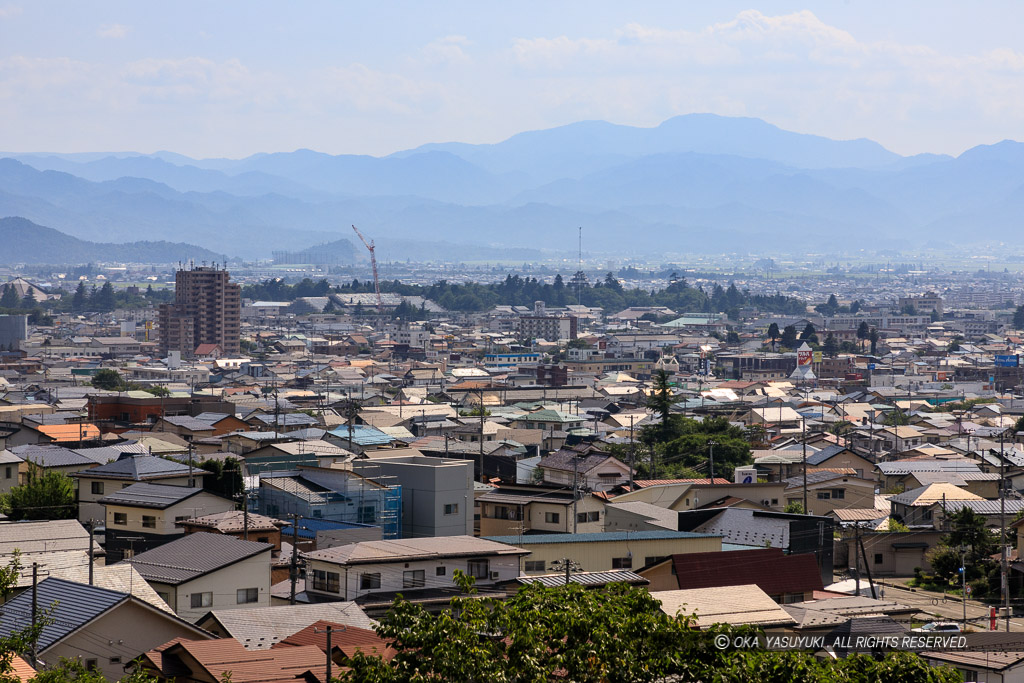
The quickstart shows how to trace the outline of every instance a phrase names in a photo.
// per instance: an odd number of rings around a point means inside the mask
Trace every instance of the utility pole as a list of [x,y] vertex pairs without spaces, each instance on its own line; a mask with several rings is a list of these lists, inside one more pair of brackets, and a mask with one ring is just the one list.
[[859,538],[859,542],[862,559],[863,559],[868,577],[869,584],[871,591],[871,595],[872,599],[877,599],[877,596],[871,573],[870,565],[868,562],[862,538]]
[[188,449],[189,463],[188,486],[193,487],[195,486],[195,482],[193,474],[193,446],[190,440]]
[[709,480],[712,487],[715,483],[714,465],[713,458],[713,451],[715,444],[717,443],[713,440],[708,441],[709,451]]
[[578,485],[578,454],[574,452],[573,457],[573,534],[577,533],[578,529],[577,504],[579,488]]
[[854,526],[855,546],[854,544],[855,574],[855,596],[859,596],[860,586],[859,538],[860,524],[858,521]]
[[962,561],[960,570],[962,581],[962,595],[963,617],[963,629],[966,630],[967,621],[966,606],[967,593],[966,574],[966,556],[967,546],[962,545],[960,548]]
[[296,513],[291,514],[293,525],[291,565],[290,568],[290,605],[296,605],[296,585],[298,576],[297,561],[297,550],[299,522],[300,516]]
[[479,475],[481,483],[485,481],[484,470],[484,432],[485,420],[484,397],[482,386],[478,391],[479,399],[480,427],[479,450]]
[[96,520],[90,518],[89,525],[89,535],[88,558],[88,581],[89,585],[94,585],[94,529]]
[[629,459],[629,466],[630,470],[629,475],[629,488],[632,492],[634,481],[634,458],[635,454],[634,433],[634,416],[630,414],[630,436]]
[[1005,630],[1010,631],[1010,603],[1008,579],[1008,562],[1006,542],[1005,480],[1005,464],[1004,443],[1005,429],[1000,432],[1000,480],[999,487],[1000,509],[1000,522],[1001,528],[1000,539],[1001,561],[1001,587],[1004,606]]
[[802,445],[803,477],[803,511],[805,515],[810,514],[808,506],[807,477],[807,464],[806,441],[806,417],[802,416],[801,422],[802,428]]
[[[32,568],[32,583],[31,606],[31,623],[33,630],[37,627],[38,614],[38,564],[33,561]],[[37,665],[37,646],[38,636],[33,633],[30,651],[30,657],[33,665]]]
[[333,665],[332,653],[333,649],[332,644],[332,637],[333,627],[329,625],[322,631],[320,629],[314,628],[314,633],[326,633],[326,675],[325,679],[327,683],[330,683],[332,676],[332,663]]

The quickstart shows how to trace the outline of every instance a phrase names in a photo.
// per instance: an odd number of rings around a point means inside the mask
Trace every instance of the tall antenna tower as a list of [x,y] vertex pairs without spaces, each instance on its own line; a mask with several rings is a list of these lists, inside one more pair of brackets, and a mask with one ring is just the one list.
[[581,306],[581,288],[583,276],[582,263],[582,226],[578,226],[578,260],[577,283],[577,304]]

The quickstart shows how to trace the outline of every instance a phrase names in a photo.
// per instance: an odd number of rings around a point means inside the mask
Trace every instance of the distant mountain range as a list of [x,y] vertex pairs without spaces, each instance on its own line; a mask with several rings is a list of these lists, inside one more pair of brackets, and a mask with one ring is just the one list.
[[159,241],[144,241],[120,244],[107,244],[84,241],[20,217],[0,218],[0,263],[13,264],[17,263],[67,265],[103,261],[142,262],[172,262],[194,260],[199,261],[227,261],[226,257],[203,248],[188,244]]
[[[308,150],[256,155],[243,159],[193,159],[169,152],[73,155],[19,154],[0,158],[0,216],[21,216],[84,240],[118,243],[139,238],[186,241],[220,253],[247,258],[268,258],[273,251],[296,251],[340,240],[352,241],[349,225],[354,223],[377,241],[379,257],[447,260],[516,258],[574,249],[577,226],[583,226],[587,251],[613,254],[735,250],[777,250],[788,243],[813,248],[849,243],[903,246],[921,239],[965,243],[986,239],[1021,243],[1020,218],[1024,203],[1024,144],[1010,141],[974,148],[956,157],[929,155],[902,157],[869,140],[839,141],[781,130],[761,120],[698,114],[676,117],[650,129],[592,121],[516,135],[498,144],[438,143],[382,157],[324,154]],[[360,244],[352,256],[366,258]]]

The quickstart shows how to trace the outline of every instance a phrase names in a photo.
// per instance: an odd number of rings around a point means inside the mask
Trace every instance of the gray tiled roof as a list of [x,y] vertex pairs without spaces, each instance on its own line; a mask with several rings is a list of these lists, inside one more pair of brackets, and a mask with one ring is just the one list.
[[354,602],[331,602],[321,604],[299,605],[288,605],[239,609],[214,610],[209,615],[232,637],[241,643],[248,650],[268,649],[278,642],[320,620],[324,620],[365,629],[372,629],[375,624]]
[[[140,480],[187,475],[190,469],[188,465],[155,456],[123,454],[120,458],[114,462],[90,469],[86,472],[75,473],[76,476],[86,476],[92,478],[104,478],[140,481]],[[193,472],[197,477],[208,473],[194,466]]]
[[104,504],[125,505],[161,509],[168,507],[203,491],[202,488],[185,487],[143,483],[136,483],[106,496],[98,502]]
[[194,431],[211,431],[215,429],[212,423],[189,416],[166,416],[161,418],[166,422],[175,426]]
[[24,460],[45,468],[52,467],[64,467],[84,465],[88,466],[95,464],[94,460],[61,446],[53,445],[33,445],[16,446],[9,450]]
[[248,541],[225,535],[200,532],[186,535],[176,540],[139,554],[128,560],[146,580],[177,585],[274,548],[271,544]]
[[[53,605],[52,622],[44,627],[38,645],[41,651],[90,622],[130,596],[124,593],[56,578],[50,576],[37,584],[38,605],[44,610]],[[32,617],[32,591],[26,591],[4,604],[0,612],[0,636],[7,636],[29,625]]]

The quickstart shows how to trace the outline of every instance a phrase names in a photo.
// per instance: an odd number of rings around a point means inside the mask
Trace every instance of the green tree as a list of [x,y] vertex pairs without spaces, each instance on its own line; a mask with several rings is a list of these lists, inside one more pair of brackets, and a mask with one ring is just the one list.
[[646,404],[659,416],[662,439],[666,438],[669,433],[669,425],[671,417],[671,409],[674,402],[668,375],[664,370],[658,370],[653,379],[653,387]]
[[794,514],[804,514],[804,509],[802,503],[798,501],[791,501],[784,507],[784,512]]
[[163,386],[155,385],[157,386],[151,386],[142,390],[144,391],[158,397],[166,397],[171,395],[171,391]]
[[876,355],[877,351],[877,344],[880,338],[877,329],[872,327],[869,332],[868,339],[870,343],[870,351],[871,355]]
[[111,391],[121,391],[125,389],[126,384],[121,375],[115,370],[108,368],[103,368],[96,372],[91,381],[91,385],[95,388]]
[[116,297],[111,283],[107,280],[99,291],[97,298],[96,310],[102,312],[112,312],[116,307]]
[[856,333],[856,337],[861,343],[861,350],[863,350],[863,346],[864,342],[869,338],[870,333],[870,329],[866,321],[862,321],[858,327]]
[[1019,305],[1015,310],[1013,317],[1013,325],[1015,329],[1020,330],[1024,330],[1024,305]]
[[796,328],[792,325],[788,325],[783,330],[781,336],[781,344],[784,348],[795,349],[797,345],[798,338]]
[[5,284],[2,295],[0,295],[0,308],[9,309],[18,309],[20,306],[20,300],[14,287],[12,284]]
[[33,290],[29,289],[24,296],[21,301],[20,307],[25,310],[31,310],[36,307],[37,303]]
[[80,280],[74,294],[72,301],[71,308],[73,312],[81,312],[86,310],[88,305],[88,296],[84,281]]
[[[822,683],[836,681],[851,683],[944,683],[961,680],[954,668],[931,667],[913,653],[891,653],[879,659],[855,654],[839,660],[819,660],[811,653],[717,648],[712,644],[717,634],[733,638],[760,635],[756,628],[715,625],[698,631],[690,614],[669,615],[661,610],[660,603],[642,588],[618,584],[591,591],[574,584],[550,588],[534,582],[505,600],[471,595],[451,599],[450,610],[432,613],[399,597],[374,629],[397,651],[388,662],[375,653],[359,651],[350,659],[349,670],[340,672],[340,680],[367,683],[426,681],[485,681],[492,683],[571,681],[575,683],[642,683],[663,680],[696,681],[742,681]],[[468,592],[474,591],[472,581],[457,571],[454,580]]]
[[837,356],[839,351],[839,345],[833,334],[828,334],[825,339],[822,349],[825,355],[833,358]]
[[818,344],[818,338],[813,323],[808,322],[800,336],[800,340],[810,343]]
[[55,471],[43,472],[42,468],[29,462],[25,483],[14,487],[6,494],[0,497],[0,506],[11,520],[37,520],[70,519],[76,517],[77,509],[73,480],[64,473]]
[[774,322],[769,325],[767,332],[767,335],[773,349],[775,348],[775,343],[781,338],[781,334],[777,323]]

